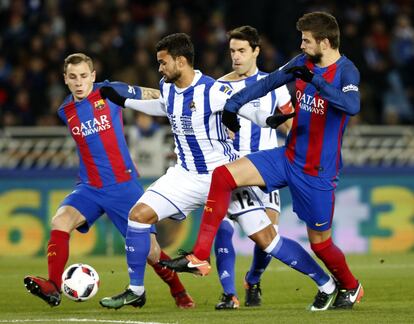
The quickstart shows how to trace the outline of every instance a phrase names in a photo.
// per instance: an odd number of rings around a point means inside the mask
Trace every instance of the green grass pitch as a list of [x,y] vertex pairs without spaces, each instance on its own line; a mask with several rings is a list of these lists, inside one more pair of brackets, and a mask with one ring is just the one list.
[[238,257],[237,264],[236,281],[242,308],[234,311],[215,311],[214,307],[221,293],[216,271],[203,278],[187,274],[181,274],[182,281],[198,305],[193,310],[183,310],[176,308],[166,285],[157,278],[151,267],[147,268],[146,278],[147,302],[143,308],[139,309],[127,306],[117,311],[103,309],[98,303],[100,298],[121,292],[128,282],[125,262],[123,257],[85,257],[81,259],[73,258],[67,263],[84,262],[96,268],[100,275],[101,285],[97,296],[87,302],[77,303],[64,298],[60,306],[53,308],[27,292],[23,284],[23,278],[25,274],[46,275],[46,260],[42,258],[0,258],[0,323],[113,323],[126,324],[149,323],[334,323],[414,323],[414,253],[401,254],[369,255],[353,255],[347,257],[351,268],[364,285],[365,291],[365,298],[350,311],[330,311],[315,313],[307,312],[306,307],[313,299],[316,289],[311,280],[299,274],[274,259],[262,278],[263,304],[260,308],[247,308],[243,306],[244,298],[243,277],[250,264],[250,257]]

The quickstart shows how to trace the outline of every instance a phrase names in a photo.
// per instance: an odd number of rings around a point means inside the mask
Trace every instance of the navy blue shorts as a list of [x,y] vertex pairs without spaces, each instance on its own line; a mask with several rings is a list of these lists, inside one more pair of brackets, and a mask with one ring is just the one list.
[[331,226],[334,209],[336,181],[325,178],[311,176],[303,173],[301,169],[291,163],[286,157],[284,147],[280,147],[274,149],[255,152],[246,156],[255,166],[263,178],[266,185],[264,189],[267,193],[288,186],[292,197],[293,210],[298,216],[302,220],[306,223],[309,228],[319,231],[323,231],[328,230]]
[[[123,236],[125,237],[128,224],[128,215],[130,210],[142,195],[144,191],[138,180],[134,179],[129,181],[101,188],[97,188],[84,184],[78,184],[72,192],[61,202],[60,207],[67,205],[76,208],[86,219],[86,223],[77,228],[78,232],[86,233],[97,219],[106,213],[109,218]],[[153,224],[150,232],[157,233]]]

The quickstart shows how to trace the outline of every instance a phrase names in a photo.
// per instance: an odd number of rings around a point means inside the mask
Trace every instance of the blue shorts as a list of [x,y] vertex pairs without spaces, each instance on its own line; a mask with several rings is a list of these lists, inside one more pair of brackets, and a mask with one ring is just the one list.
[[[97,188],[84,184],[78,184],[75,188],[62,202],[59,207],[67,205],[76,208],[86,219],[86,223],[77,228],[78,232],[86,233],[96,220],[101,216],[106,213],[109,218],[125,239],[128,222],[128,215],[130,210],[142,195],[144,191],[138,180],[134,179],[129,181],[101,188]],[[153,224],[150,232],[157,233]]]
[[264,189],[267,193],[288,186],[292,197],[293,210],[301,220],[305,222],[309,228],[319,231],[323,231],[327,230],[331,227],[334,208],[336,182],[330,179],[311,176],[303,173],[301,169],[291,163],[286,157],[284,147],[280,147],[274,149],[255,152],[246,156],[255,166],[263,178],[266,185]]

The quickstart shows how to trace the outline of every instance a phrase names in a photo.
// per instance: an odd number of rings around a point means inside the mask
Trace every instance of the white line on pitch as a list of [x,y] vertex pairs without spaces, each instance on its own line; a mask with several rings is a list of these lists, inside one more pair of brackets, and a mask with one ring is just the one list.
[[[384,263],[380,264],[380,263],[376,264],[364,265],[351,265],[352,270],[353,269],[363,269],[361,270],[368,269],[399,269],[414,268],[414,264],[386,264],[386,260]],[[268,266],[270,267],[265,270],[268,271],[274,272],[285,271],[290,271],[291,268],[284,266]]]
[[103,323],[126,324],[166,324],[168,323],[152,322],[133,321],[131,320],[113,320],[97,319],[75,318],[70,318],[66,319],[22,319],[4,320],[0,320],[0,323],[28,323],[41,322],[39,323],[48,322],[68,322],[79,323],[86,322]]

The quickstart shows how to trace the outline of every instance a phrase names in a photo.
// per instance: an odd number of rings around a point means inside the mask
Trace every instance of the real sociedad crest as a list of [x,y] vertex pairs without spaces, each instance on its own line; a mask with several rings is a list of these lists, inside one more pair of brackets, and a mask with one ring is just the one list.
[[197,111],[196,110],[196,106],[194,101],[193,100],[190,104],[190,110],[193,112]]
[[94,108],[98,110],[101,110],[105,108],[105,103],[103,99],[101,99],[99,100],[94,102]]

